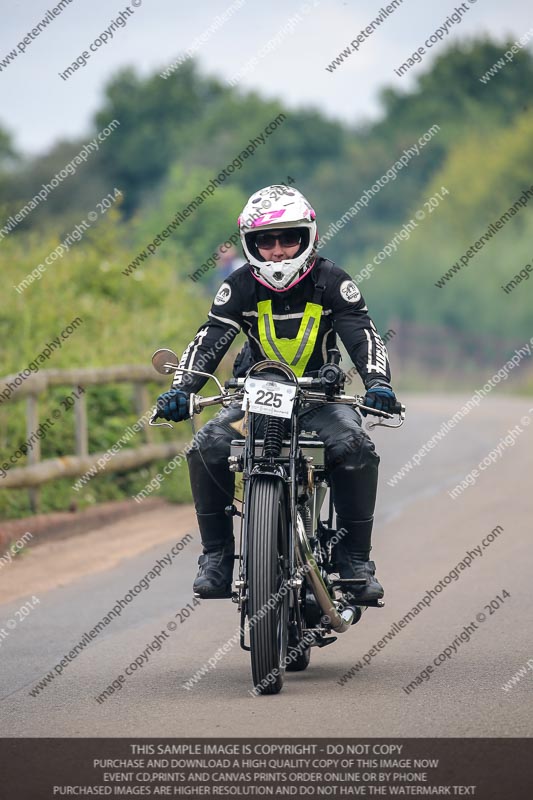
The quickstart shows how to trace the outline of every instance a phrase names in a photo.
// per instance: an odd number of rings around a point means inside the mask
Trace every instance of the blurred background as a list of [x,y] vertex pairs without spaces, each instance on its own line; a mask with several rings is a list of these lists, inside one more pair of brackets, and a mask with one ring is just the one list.
[[[434,125],[439,129],[402,170],[341,226],[320,252],[357,277],[366,264],[375,265],[359,285],[379,330],[386,336],[397,392],[467,390],[481,387],[533,333],[531,283],[524,278],[510,293],[501,289],[532,261],[533,212],[528,204],[442,289],[434,285],[533,182],[533,56],[528,43],[488,74],[515,42],[533,30],[533,15],[525,2],[470,1],[446,35],[399,76],[395,72],[454,11],[452,4],[409,0],[397,7],[350,56],[338,57],[383,8],[376,2],[272,2],[260,14],[251,2],[210,1],[184,11],[169,0],[137,2],[127,6],[101,0],[84,5],[71,1],[22,52],[17,46],[49,10],[40,2],[12,3],[0,36],[0,267],[4,282],[0,312],[0,378],[17,375],[78,315],[84,322],[41,369],[46,370],[149,364],[152,352],[162,345],[181,352],[205,318],[213,294],[231,263],[212,260],[196,280],[190,279],[236,231],[236,219],[251,192],[264,185],[290,181],[307,196],[316,209],[322,235]],[[125,499],[138,492],[166,461],[97,476],[75,493],[69,477],[41,485],[38,508],[42,511],[81,509],[103,501]],[[111,383],[86,387],[89,453],[104,453],[140,415],[129,385]],[[285,121],[152,254],[138,260],[147,245],[280,113]],[[0,403],[0,463],[28,438],[27,410],[21,398]],[[40,459],[52,459],[76,452],[75,425],[66,415],[40,441]],[[18,221],[14,216],[115,119],[119,122],[91,154]],[[20,291],[21,282],[93,211],[98,217],[80,239]],[[0,489],[0,519],[23,517],[36,508],[24,488]],[[527,358],[497,391],[531,394],[533,373]],[[175,501],[190,501],[186,467],[157,492]],[[38,394],[39,418],[44,420],[68,392],[59,386]],[[94,51],[88,48],[123,12],[126,23]],[[242,343],[240,338],[219,369],[224,377]],[[397,235],[395,251],[377,263],[373,260]],[[419,222],[406,238],[398,234],[411,219]],[[148,397],[153,400],[161,388],[148,383]],[[84,50],[91,53],[84,66],[75,61]],[[140,446],[135,436],[125,448]],[[109,209],[98,207],[110,195]]]

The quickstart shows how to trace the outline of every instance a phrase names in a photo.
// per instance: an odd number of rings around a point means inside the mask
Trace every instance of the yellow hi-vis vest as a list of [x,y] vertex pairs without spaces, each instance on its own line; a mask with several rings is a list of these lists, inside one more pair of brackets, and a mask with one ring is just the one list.
[[282,362],[290,366],[298,377],[303,376],[307,364],[314,350],[318,334],[322,311],[322,306],[312,302],[307,302],[297,335],[294,339],[276,337],[272,308],[272,300],[258,301],[258,328],[260,341],[265,353],[270,359]]

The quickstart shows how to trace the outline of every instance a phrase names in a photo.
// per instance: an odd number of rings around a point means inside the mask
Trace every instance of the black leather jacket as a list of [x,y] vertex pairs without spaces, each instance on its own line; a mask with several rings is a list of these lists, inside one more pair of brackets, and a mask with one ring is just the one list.
[[[248,339],[250,360],[254,362],[269,358],[285,361],[300,375],[315,375],[327,359],[327,350],[335,346],[338,334],[367,389],[376,383],[391,383],[387,350],[369,315],[363,298],[349,274],[327,259],[318,258],[314,267],[298,284],[285,292],[276,292],[261,284],[254,278],[247,263],[228,277],[217,292],[206,322],[201,326],[180,359],[180,366],[213,373],[239,331],[243,331]],[[173,385],[189,392],[199,392],[207,379],[177,372]]]

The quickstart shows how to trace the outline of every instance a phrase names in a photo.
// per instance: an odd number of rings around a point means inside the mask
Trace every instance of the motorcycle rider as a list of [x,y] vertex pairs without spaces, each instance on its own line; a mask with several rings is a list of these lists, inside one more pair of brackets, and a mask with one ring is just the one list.
[[[216,294],[207,319],[183,353],[178,366],[213,373],[240,329],[247,335],[252,363],[268,358],[289,364],[297,376],[316,376],[339,335],[364,384],[366,392],[363,404],[389,413],[396,406],[386,348],[368,314],[363,297],[348,273],[317,253],[318,234],[315,210],[297,189],[284,186],[269,186],[252,194],[238,220],[241,243],[247,263],[228,276]],[[312,408],[309,425],[324,442],[338,527],[344,534],[333,553],[340,578],[366,580],[354,593],[360,602],[381,599],[384,590],[375,576],[375,563],[369,560],[379,461],[373,442],[362,428],[360,412],[347,405],[331,404]],[[192,491],[203,548],[193,589],[202,599],[230,597],[234,560],[233,518],[224,512],[234,499],[235,474],[227,468],[231,440],[243,436],[240,426],[244,413],[238,403],[223,409],[197,433],[187,457]],[[199,392],[207,379],[182,372],[177,369],[171,390],[160,395],[157,402],[159,417],[179,422],[189,417],[189,394]],[[302,428],[310,410],[302,410]]]

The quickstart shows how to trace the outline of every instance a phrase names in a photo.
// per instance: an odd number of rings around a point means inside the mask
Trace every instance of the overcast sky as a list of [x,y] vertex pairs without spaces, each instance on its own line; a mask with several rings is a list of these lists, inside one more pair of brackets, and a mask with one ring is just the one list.
[[[338,69],[331,73],[324,68],[373,20],[390,0],[270,0],[266,5],[253,0],[206,0],[190,4],[176,0],[129,0],[130,12],[125,27],[117,28],[111,40],[92,54],[87,64],[65,81],[58,76],[128,7],[122,0],[71,0],[70,4],[0,72],[0,124],[14,135],[17,146],[25,153],[45,151],[59,138],[83,136],[89,129],[92,116],[101,103],[103,87],[119,66],[135,65],[142,74],[161,69],[190,47],[196,38],[208,30],[214,19],[232,7],[233,13],[199,48],[196,55],[202,68],[224,80],[232,79],[269,40],[279,37],[277,45],[250,70],[238,85],[259,90],[264,96],[281,99],[291,107],[313,105],[331,117],[357,123],[379,114],[378,90],[386,85],[408,88],[417,72],[425,69],[450,41],[486,33],[501,41],[507,36],[517,39],[533,27],[533,6],[529,0],[465,0],[462,22],[451,27],[443,42],[428,50],[422,62],[401,78],[394,72],[462,3],[445,0],[404,0]],[[28,0],[21,2],[1,0],[0,63],[60,0]]]

